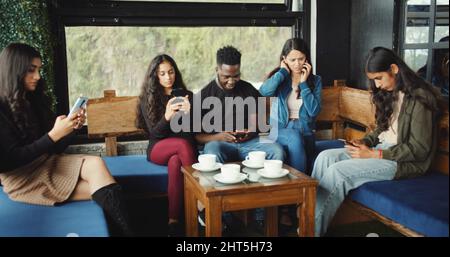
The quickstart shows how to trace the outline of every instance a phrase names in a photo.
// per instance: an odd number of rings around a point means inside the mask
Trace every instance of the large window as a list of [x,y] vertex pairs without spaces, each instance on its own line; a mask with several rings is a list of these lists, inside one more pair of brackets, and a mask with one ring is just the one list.
[[158,54],[165,53],[173,57],[181,70],[184,81],[194,93],[204,86],[213,78],[215,71],[215,54],[218,49],[226,45],[233,45],[242,52],[242,78],[250,82],[258,88],[267,73],[277,66],[283,42],[293,36],[302,37],[309,42],[308,16],[309,2],[300,0],[207,0],[201,1],[179,0],[155,1],[150,0],[134,1],[74,1],[56,0],[51,2],[51,14],[56,22],[55,27],[59,38],[56,53],[56,64],[57,83],[56,92],[58,113],[66,113],[76,98],[81,94],[91,98],[101,97],[104,89],[116,89],[119,95],[138,95],[148,66],[152,58]]
[[138,95],[145,73],[152,58],[160,53],[166,53],[174,58],[181,71],[187,87],[195,92],[207,84],[213,77],[215,73],[215,53],[221,46],[232,45],[238,48],[242,54],[242,79],[249,81],[258,89],[267,73],[277,66],[283,43],[292,36],[292,27],[286,27],[94,27],[84,26],[82,27],[66,27],[66,43],[69,96],[70,107],[80,94],[90,97],[102,97],[104,89],[116,89],[119,96]]
[[449,0],[405,0],[403,8],[403,21],[401,25],[403,29],[401,49],[406,63],[421,75],[437,87],[441,88],[443,93],[448,95],[448,53],[449,45],[448,41],[449,31]]

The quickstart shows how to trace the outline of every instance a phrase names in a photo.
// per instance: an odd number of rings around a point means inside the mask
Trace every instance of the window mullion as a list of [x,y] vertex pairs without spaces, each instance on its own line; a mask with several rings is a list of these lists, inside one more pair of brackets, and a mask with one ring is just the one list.
[[435,30],[435,26],[436,6],[436,0],[431,0],[430,12],[429,13],[430,15],[429,20],[430,18],[429,29],[428,50],[427,67],[426,76],[426,80],[430,82],[431,82],[432,78],[433,60],[433,47]]

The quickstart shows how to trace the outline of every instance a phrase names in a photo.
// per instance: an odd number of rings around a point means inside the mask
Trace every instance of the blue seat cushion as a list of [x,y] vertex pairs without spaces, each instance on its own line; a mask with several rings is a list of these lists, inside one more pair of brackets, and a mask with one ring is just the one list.
[[449,176],[433,172],[421,177],[409,179],[387,181],[369,182],[350,192],[350,198],[355,201],[373,210],[386,217],[411,229],[426,236],[449,236]]
[[128,155],[124,156],[102,157],[111,173],[118,183],[122,186],[124,191],[128,193],[167,193],[168,175],[167,166],[157,165],[151,162],[148,162],[145,155]]
[[343,141],[339,140],[317,140],[315,144],[316,150],[315,148],[316,154],[316,155],[320,153],[321,151],[329,149],[339,148],[343,148],[344,146],[344,145]]
[[8,197],[3,191],[2,187],[0,187],[0,236],[21,236],[40,237],[45,236],[54,237],[77,236],[85,236],[104,237],[109,236],[107,224],[102,210],[94,201],[84,201],[70,202],[55,206],[45,206],[28,204],[12,201]]
[[319,140],[315,142],[315,155],[314,155],[312,160],[311,161],[312,167],[318,154],[323,151],[328,149],[343,148],[344,146],[344,145],[343,141],[339,140]]

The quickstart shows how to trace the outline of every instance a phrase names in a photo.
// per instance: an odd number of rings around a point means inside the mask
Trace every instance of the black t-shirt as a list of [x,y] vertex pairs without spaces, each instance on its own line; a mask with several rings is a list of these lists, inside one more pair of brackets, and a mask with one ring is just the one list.
[[[202,133],[217,133],[225,131],[234,131],[238,130],[249,129],[249,115],[253,114],[257,117],[258,103],[258,97],[261,97],[260,93],[249,83],[243,80],[238,81],[232,90],[224,90],[218,85],[216,80],[213,80],[199,92],[201,95],[202,109],[201,116],[204,126],[206,124],[211,126],[216,123],[214,117],[219,117],[219,115],[212,115],[217,113],[221,110],[214,105],[204,106],[206,102],[212,103],[216,100],[205,102],[208,97],[214,97],[219,101],[220,101],[222,113],[221,115],[222,119],[220,124],[214,127],[213,131],[206,131],[203,125],[201,129]],[[249,104],[254,105],[254,108],[249,108]],[[241,103],[238,107],[237,103]],[[247,104],[242,104],[243,103],[249,103]]]

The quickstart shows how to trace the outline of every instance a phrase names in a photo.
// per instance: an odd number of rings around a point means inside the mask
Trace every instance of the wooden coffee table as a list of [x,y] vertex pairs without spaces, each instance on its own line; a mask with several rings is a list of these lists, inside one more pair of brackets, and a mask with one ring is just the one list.
[[223,184],[214,180],[213,175],[218,174],[221,170],[210,172],[201,172],[189,166],[181,167],[184,174],[184,186],[186,229],[186,236],[198,236],[198,215],[197,200],[201,202],[205,207],[205,221],[206,225],[205,232],[205,236],[221,236],[222,230],[222,212],[234,211],[258,208],[265,208],[266,214],[266,226],[265,231],[267,236],[277,236],[278,232],[278,206],[283,205],[297,204],[299,207],[299,236],[314,236],[314,214],[315,206],[317,181],[293,168],[287,165],[282,168],[289,169],[289,174],[281,178],[273,179],[258,177],[256,169],[249,169],[241,165],[242,173],[249,173],[251,181],[247,179],[242,182],[234,184]]

